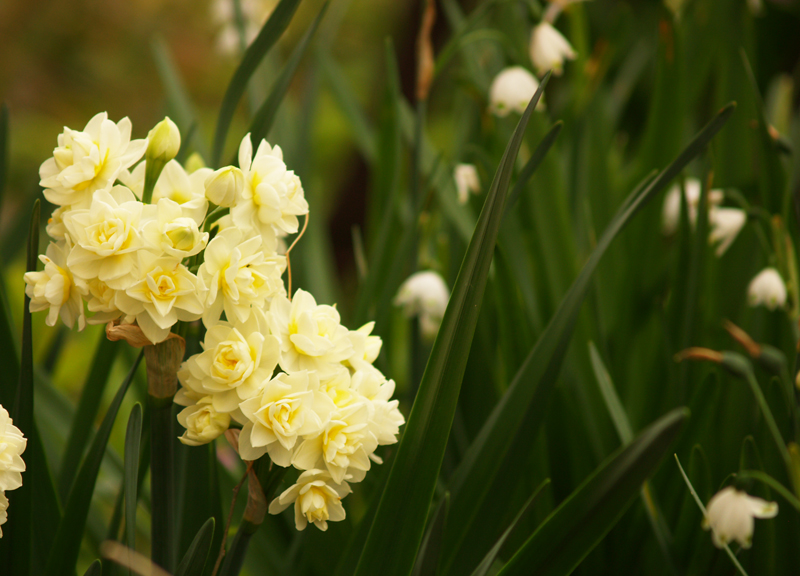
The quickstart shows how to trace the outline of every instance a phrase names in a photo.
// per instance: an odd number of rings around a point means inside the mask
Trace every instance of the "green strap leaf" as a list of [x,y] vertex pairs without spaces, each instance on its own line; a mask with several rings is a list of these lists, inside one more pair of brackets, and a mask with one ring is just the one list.
[[437,572],[437,567],[441,549],[441,539],[447,519],[450,499],[450,495],[446,492],[444,496],[440,501],[435,511],[429,527],[421,545],[414,568],[412,572],[412,576],[436,576]]
[[449,555],[447,567],[457,552],[459,544],[471,523],[478,503],[483,500],[523,421],[531,422],[530,430],[537,430],[543,421],[580,309],[581,305],[590,285],[590,280],[601,258],[612,241],[631,219],[695,157],[699,154],[730,117],[736,106],[734,102],[721,110],[704,128],[678,157],[651,182],[649,176],[627,199],[609,224],[577,278],[573,283],[550,322],[514,377],[509,387],[484,424],[451,480],[449,487],[453,497],[453,515],[446,534],[445,554]]
[[550,479],[546,479],[540,484],[536,488],[525,504],[508,527],[472,573],[471,576],[487,576],[505,542],[519,522],[522,517],[526,515],[541,492],[550,482]]
[[266,137],[269,132],[282,100],[299,65],[316,31],[330,4],[330,0],[327,0],[314,20],[290,56],[277,80],[276,80],[268,97],[256,113],[250,126],[250,137],[255,149],[261,140]]
[[116,416],[144,353],[140,353],[117,392],[100,426],[89,451],[83,461],[66,503],[64,515],[58,529],[55,542],[48,557],[46,573],[50,576],[69,576],[74,573],[74,567],[77,561],[84,530],[99,470]]
[[[380,573],[386,576],[405,575],[410,572],[421,540],[430,502],[432,498],[454,414],[502,217],[506,193],[527,122],[547,83],[546,75],[519,122],[496,173],[465,256],[426,368],[374,520],[355,574],[365,576]],[[399,540],[397,534],[404,534]]]
[[219,115],[214,139],[211,165],[217,168],[221,159],[226,138],[234,113],[251,77],[264,57],[276,42],[288,26],[301,0],[281,0],[255,39],[246,51],[239,66],[235,72],[225,94]]
[[[46,469],[37,469],[38,458],[28,458],[23,485],[14,492],[14,524],[9,537],[8,549],[10,553],[10,574],[14,576],[26,576],[30,573],[33,536],[33,487],[35,478],[41,473],[46,473]],[[26,293],[24,300],[23,325],[19,377],[14,406],[10,412],[15,424],[27,438],[29,447],[39,442],[34,420],[34,383],[33,360],[32,323],[30,309],[30,300]],[[29,228],[26,271],[35,271],[38,256],[40,213],[40,202],[38,198],[34,203]]]
[[116,356],[123,343],[110,341],[102,331],[100,337],[88,375],[84,384],[78,406],[74,416],[59,472],[59,491],[62,501],[66,499],[72,486],[74,478],[91,435],[92,431]]
[[215,527],[215,519],[212,517],[206,521],[198,532],[180,563],[176,571],[175,576],[202,576],[212,544]]
[[9,113],[7,104],[4,101],[0,106],[0,210],[2,210],[3,201],[7,179],[7,169],[9,162],[9,148],[8,144],[9,138]]
[[136,403],[131,411],[126,432],[124,458],[124,474],[123,478],[125,499],[125,526],[127,547],[132,550],[136,550],[136,513],[138,498],[138,485],[140,450],[142,427],[142,407],[140,403]]
[[84,576],[102,576],[102,562],[98,559],[91,564],[84,574]]
[[616,451],[588,478],[548,517],[500,572],[499,576],[527,575],[548,576],[564,576],[571,573],[616,523],[636,496],[645,480],[653,473],[666,454],[688,414],[687,409],[675,409],[647,428],[627,446]]

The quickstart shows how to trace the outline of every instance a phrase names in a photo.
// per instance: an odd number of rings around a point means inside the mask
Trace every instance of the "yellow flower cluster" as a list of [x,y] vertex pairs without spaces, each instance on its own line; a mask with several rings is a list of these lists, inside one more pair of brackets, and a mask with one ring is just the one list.
[[178,374],[182,386],[174,400],[185,407],[177,417],[185,431],[180,441],[191,446],[212,442],[235,422],[242,426],[238,448],[245,461],[268,455],[276,465],[304,470],[297,484],[278,497],[270,508],[275,514],[295,501],[298,530],[311,522],[321,529],[345,516],[338,500],[350,491],[348,483],[361,481],[373,462],[381,462],[374,452],[379,445],[393,444],[404,419],[392,397],[395,385],[372,365],[381,348],[381,338],[372,334],[372,323],[352,331],[343,326],[335,306],[318,305],[312,295],[299,289],[290,300],[282,276],[287,266],[282,239],[299,231],[299,217],[309,214],[301,181],[285,164],[281,149],[262,140],[254,152],[249,133],[241,142],[237,165],[213,171],[194,160],[185,167],[173,159],[180,147],[180,134],[169,118],[158,124],[145,140],[130,141],[130,123],[126,118],[115,125],[105,113],[96,115],[81,132],[64,128],[53,157],[41,165],[40,173],[47,200],[56,205],[47,229],[52,241],[43,257],[44,270],[25,274],[31,311],[48,311],[47,324],[53,325],[59,316],[67,326],[114,322],[137,325],[152,344],[166,339],[175,323],[202,320],[206,330],[202,352],[185,360]]

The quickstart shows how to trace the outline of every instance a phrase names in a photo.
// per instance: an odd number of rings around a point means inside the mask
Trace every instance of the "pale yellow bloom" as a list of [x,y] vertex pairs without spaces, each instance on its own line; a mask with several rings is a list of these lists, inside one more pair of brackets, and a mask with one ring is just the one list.
[[244,176],[239,168],[232,166],[227,166],[216,171],[208,175],[204,181],[205,193],[206,197],[213,203],[222,207],[229,207],[233,206],[239,196],[244,186]]
[[297,530],[304,530],[309,522],[313,523],[317,528],[323,531],[327,530],[327,521],[342,521],[345,517],[345,512],[340,500],[351,492],[348,482],[334,483],[328,473],[324,470],[312,469],[301,474],[296,483],[271,502],[269,509],[270,514],[278,514],[294,502],[295,522]]
[[180,133],[174,122],[166,116],[164,119],[155,125],[148,135],[149,143],[146,152],[146,156],[148,160],[164,163],[168,162],[177,156],[181,143]]
[[157,211],[156,218],[147,222],[142,228],[142,236],[145,243],[156,252],[162,252],[168,255],[179,259],[183,259],[196,254],[205,248],[208,241],[209,233],[199,231],[205,214],[186,209],[186,204],[181,205],[168,198],[162,198],[156,203]]
[[19,429],[14,425],[13,421],[4,407],[0,404],[0,491],[14,490],[22,485],[22,473],[27,468],[21,456],[26,448],[27,440]]
[[[4,492],[0,492],[0,527],[7,522],[7,509],[9,505],[9,502]],[[3,535],[2,528],[0,528],[0,539]]]
[[192,406],[188,406],[178,414],[177,418],[180,424],[186,429],[184,433],[179,439],[184,445],[197,446],[209,443],[221,435],[230,427],[230,414],[224,412],[220,413],[213,406],[211,398],[205,397]]
[[111,186],[120,172],[135,163],[144,154],[148,144],[147,139],[130,141],[131,129],[130,120],[126,117],[116,124],[108,119],[107,113],[103,112],[93,117],[82,131],[76,131],[65,127],[63,132],[58,138],[58,146],[54,151],[54,156],[43,163],[40,168],[40,185],[45,188],[44,193],[46,199],[53,204],[60,206],[71,205],[85,207],[90,202],[95,192]]
[[65,243],[61,245],[50,243],[45,255],[40,255],[39,259],[45,266],[43,271],[25,273],[26,293],[30,299],[30,312],[48,311],[46,322],[47,326],[54,326],[56,321],[60,316],[65,325],[72,329],[77,319],[79,331],[83,329],[86,323],[83,304],[79,288],[75,284],[73,277],[66,263],[69,245]]

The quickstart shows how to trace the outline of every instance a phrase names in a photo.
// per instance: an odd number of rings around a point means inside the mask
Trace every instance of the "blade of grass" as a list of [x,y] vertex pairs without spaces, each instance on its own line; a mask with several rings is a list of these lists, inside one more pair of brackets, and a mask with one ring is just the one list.
[[136,513],[138,498],[138,485],[140,450],[142,427],[142,408],[140,403],[136,403],[131,411],[126,432],[124,455],[124,478],[123,476],[125,499],[125,525],[127,546],[132,550],[136,550]]
[[46,573],[50,576],[69,576],[74,573],[74,567],[77,561],[84,530],[99,470],[117,413],[144,354],[140,353],[117,392],[105,416],[89,450],[81,465],[65,506],[65,511],[57,533],[55,542],[48,557]]
[[487,576],[505,542],[512,532],[522,517],[526,515],[541,492],[551,481],[547,479],[538,485],[525,504],[508,527],[472,573],[471,576]]
[[117,353],[123,344],[119,342],[112,342],[101,332],[92,363],[84,385],[70,431],[59,472],[59,491],[62,501],[66,499],[72,486],[74,478],[92,432],[100,406]]
[[205,568],[212,543],[215,529],[215,520],[212,516],[203,525],[195,537],[179,565],[174,576],[201,576]]
[[628,445],[617,450],[550,515],[503,568],[498,576],[506,576],[536,574],[540,576],[564,576],[571,573],[616,523],[633,500],[644,482],[656,469],[679,432],[689,412],[685,409],[675,409],[647,428]]
[[323,5],[318,14],[290,56],[279,76],[273,85],[269,95],[255,115],[251,123],[249,131],[253,147],[257,148],[259,142],[268,135],[282,100],[286,93],[299,64],[305,53],[329,6],[331,0],[327,0]]
[[744,479],[751,478],[763,483],[772,488],[777,492],[793,507],[800,513],[800,500],[795,496],[785,487],[779,482],[769,475],[762,471],[758,470],[742,470],[738,475],[738,477]]
[[533,422],[531,430],[537,430],[543,421],[581,306],[589,287],[591,277],[603,255],[612,241],[631,219],[695,157],[699,154],[730,117],[736,106],[734,102],[721,110],[670,165],[645,187],[649,178],[633,191],[609,224],[577,278],[573,283],[550,322],[514,377],[509,387],[484,424],[452,478],[449,486],[453,499],[453,520],[447,533],[445,551],[451,563],[457,552],[459,544],[471,522],[474,511],[482,500],[523,421],[527,419]]
[[260,63],[288,26],[301,0],[281,0],[257,36],[245,52],[241,62],[234,74],[225,94],[219,114],[214,138],[211,165],[217,168],[221,159],[228,130],[239,102],[246,89],[248,82]]
[[421,539],[450,430],[471,343],[503,213],[504,203],[514,164],[530,115],[548,81],[545,76],[519,122],[505,153],[486,198],[475,232],[466,253],[414,403],[386,485],[356,571],[356,576],[363,576],[381,573],[385,576],[405,575],[411,570]]

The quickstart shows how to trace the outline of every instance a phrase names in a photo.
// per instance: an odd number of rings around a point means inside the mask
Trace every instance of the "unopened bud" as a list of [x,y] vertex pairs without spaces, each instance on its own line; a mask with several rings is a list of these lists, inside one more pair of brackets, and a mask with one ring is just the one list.
[[206,196],[210,202],[222,207],[232,207],[236,198],[241,192],[244,186],[244,177],[240,169],[233,166],[228,166],[218,170],[208,177],[205,182]]
[[745,348],[745,349],[752,358],[757,359],[761,354],[761,346],[757,343],[742,329],[731,322],[727,320],[723,324],[725,329],[731,336],[735,340]]
[[698,347],[692,347],[677,353],[674,357],[675,361],[680,362],[684,360],[690,360],[711,361],[721,365],[723,358],[723,353],[710,349]]
[[186,159],[184,168],[189,175],[202,168],[206,167],[204,160],[198,152],[194,152]]
[[149,143],[146,154],[147,161],[168,162],[177,156],[181,143],[180,132],[174,122],[167,117],[156,125],[148,134]]

